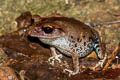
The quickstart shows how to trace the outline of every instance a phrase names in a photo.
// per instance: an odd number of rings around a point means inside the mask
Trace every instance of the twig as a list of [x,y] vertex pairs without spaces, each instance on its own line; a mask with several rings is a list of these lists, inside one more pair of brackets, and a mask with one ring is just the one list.
[[108,61],[104,67],[102,71],[108,70],[107,69],[109,65],[110,65],[117,54],[119,49],[120,49],[120,42],[119,45],[118,44],[112,53],[111,57],[108,59]]
[[104,22],[94,23],[85,23],[86,25],[94,27],[99,26],[108,25],[113,24],[120,23],[120,20],[117,20],[115,21]]

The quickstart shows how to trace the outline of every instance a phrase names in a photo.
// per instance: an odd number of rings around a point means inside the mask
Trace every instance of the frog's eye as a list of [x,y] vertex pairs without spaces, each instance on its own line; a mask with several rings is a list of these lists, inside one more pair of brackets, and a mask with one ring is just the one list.
[[45,33],[49,34],[50,33],[54,30],[54,27],[50,25],[46,26],[48,27],[42,27],[42,29]]

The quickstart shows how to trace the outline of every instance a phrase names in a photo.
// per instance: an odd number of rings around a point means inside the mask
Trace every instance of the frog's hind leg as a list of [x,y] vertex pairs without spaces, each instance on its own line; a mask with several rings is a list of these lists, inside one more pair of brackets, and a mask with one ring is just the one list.
[[94,41],[94,46],[93,46],[97,56],[100,60],[99,61],[94,68],[95,71],[97,67],[100,66],[101,68],[105,67],[103,66],[105,61],[106,61],[107,57],[107,54],[106,54],[101,42],[100,39],[96,38],[95,43]]

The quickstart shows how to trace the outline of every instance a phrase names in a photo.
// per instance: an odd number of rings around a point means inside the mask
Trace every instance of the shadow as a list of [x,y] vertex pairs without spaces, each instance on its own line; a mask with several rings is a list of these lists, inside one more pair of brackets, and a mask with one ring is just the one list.
[[50,46],[41,42],[37,37],[32,37],[28,35],[27,38],[30,42],[38,43],[39,44],[43,47],[45,48],[49,48]]

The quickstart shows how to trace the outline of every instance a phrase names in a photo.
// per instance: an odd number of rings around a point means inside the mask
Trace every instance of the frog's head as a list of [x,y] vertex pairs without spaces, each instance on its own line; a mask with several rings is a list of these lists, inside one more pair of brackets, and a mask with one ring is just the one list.
[[52,39],[64,36],[65,34],[65,33],[60,27],[59,28],[57,24],[45,23],[43,24],[37,24],[32,27],[28,33],[30,36],[37,37],[41,39]]
[[48,39],[53,39],[61,37],[68,37],[70,35],[74,34],[74,35],[78,34],[79,30],[80,27],[78,27],[81,23],[78,21],[72,18],[64,17],[55,15],[51,17],[41,17],[41,21],[38,23],[34,23],[34,26],[33,24],[31,28],[28,32],[28,33],[30,36],[37,37],[40,39],[46,39],[50,38]]

